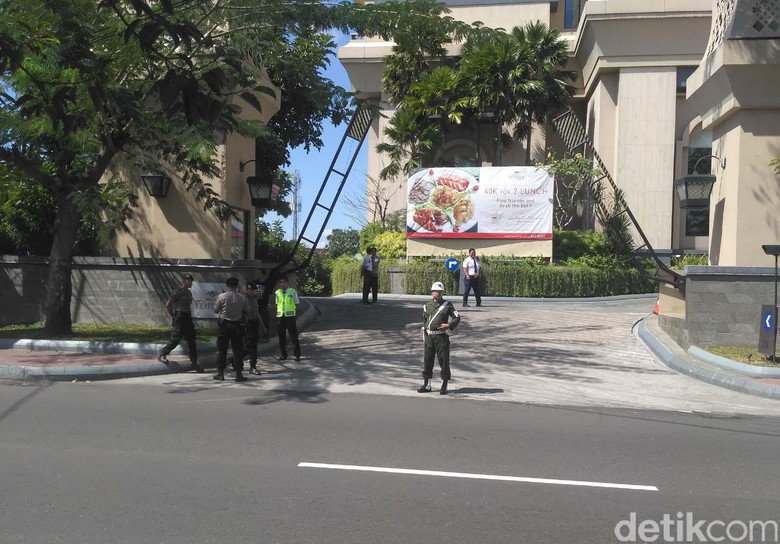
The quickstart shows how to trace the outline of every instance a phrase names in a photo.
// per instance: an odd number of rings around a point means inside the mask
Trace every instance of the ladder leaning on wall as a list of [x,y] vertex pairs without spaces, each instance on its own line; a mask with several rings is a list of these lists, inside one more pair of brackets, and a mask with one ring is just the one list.
[[[685,277],[673,270],[665,263],[658,256],[625,200],[620,194],[617,186],[595,149],[580,121],[571,109],[552,119],[553,127],[560,136],[570,153],[574,153],[581,149],[581,153],[584,157],[592,160],[602,173],[600,177],[590,181],[591,190],[596,189],[601,189],[602,194],[613,203],[613,215],[626,214],[644,244],[634,249],[634,255],[644,249],[653,259],[657,267],[655,274],[649,277],[655,281],[671,285],[684,292],[685,282]],[[603,203],[598,201],[596,204],[604,215],[608,215]],[[581,171],[582,176],[587,176],[587,172]],[[644,270],[639,271],[644,274]]]
[[[304,241],[309,244],[309,250],[306,257],[287,271],[298,271],[308,266],[336,205],[359,152],[362,143],[379,111],[377,105],[361,102],[356,108],[318,192],[314,202],[289,254],[279,262],[269,274],[269,279],[274,278],[284,268],[292,262],[300,245]],[[354,148],[348,150],[344,147],[348,140],[353,140]],[[315,219],[315,215],[317,211],[325,213],[324,217]],[[347,162],[344,167],[338,166],[345,158]],[[326,195],[326,190],[333,191],[330,195]]]

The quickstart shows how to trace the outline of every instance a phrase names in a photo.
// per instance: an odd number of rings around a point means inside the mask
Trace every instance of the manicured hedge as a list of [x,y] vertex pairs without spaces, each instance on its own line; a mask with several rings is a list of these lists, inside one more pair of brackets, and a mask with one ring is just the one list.
[[[484,263],[482,268],[483,284],[483,294],[487,296],[528,297],[588,297],[627,294],[649,293],[657,291],[656,283],[640,275],[636,269],[605,269],[541,265],[532,266],[522,263]],[[437,281],[444,283],[446,293],[458,293],[458,275],[446,270],[443,263],[437,262],[418,261],[395,266],[406,269],[406,294],[429,294],[432,282]],[[362,291],[361,263],[354,259],[341,259],[334,261],[332,278],[333,294]],[[389,292],[389,273],[387,263],[381,263],[379,282],[380,292]]]

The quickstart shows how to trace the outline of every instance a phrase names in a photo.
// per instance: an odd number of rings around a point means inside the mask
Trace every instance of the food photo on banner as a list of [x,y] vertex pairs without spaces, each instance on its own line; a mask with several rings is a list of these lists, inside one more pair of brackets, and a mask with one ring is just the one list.
[[553,197],[554,185],[553,176],[544,169],[535,167],[484,167],[480,168],[432,168],[419,171],[410,177],[407,184],[407,238],[482,238],[544,240],[552,239],[553,221]]

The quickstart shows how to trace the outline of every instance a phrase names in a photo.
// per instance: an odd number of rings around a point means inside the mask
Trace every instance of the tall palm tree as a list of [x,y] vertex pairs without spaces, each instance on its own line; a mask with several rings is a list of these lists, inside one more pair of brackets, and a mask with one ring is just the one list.
[[571,84],[576,76],[575,72],[565,69],[569,59],[568,44],[561,39],[558,29],[548,27],[538,20],[521,27],[512,28],[511,35],[518,46],[526,51],[525,57],[529,62],[522,72],[528,78],[530,95],[527,99],[528,109],[520,117],[520,121],[514,126],[514,134],[517,139],[526,138],[526,164],[530,164],[532,124],[543,124],[549,115],[556,113],[566,106],[574,91]]
[[408,108],[401,107],[396,112],[385,131],[386,141],[377,145],[376,149],[378,153],[387,155],[390,160],[389,164],[380,171],[379,178],[383,180],[392,180],[402,174],[407,177],[415,171],[426,165],[439,139],[439,132],[438,125],[429,119]]
[[494,139],[496,163],[501,166],[501,153],[504,146],[504,126],[517,123],[525,111],[529,109],[528,98],[532,96],[531,81],[523,74],[530,64],[529,49],[519,47],[514,37],[497,31],[492,36],[478,37],[466,42],[461,51],[461,58],[458,66],[460,83],[469,91],[468,105],[476,112],[492,112],[495,125]]

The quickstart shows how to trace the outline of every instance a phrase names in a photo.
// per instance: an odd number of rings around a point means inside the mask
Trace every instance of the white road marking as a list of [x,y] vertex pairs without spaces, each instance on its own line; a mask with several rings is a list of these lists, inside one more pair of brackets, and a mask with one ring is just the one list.
[[457,478],[504,481],[558,485],[593,487],[645,491],[659,491],[656,486],[599,482],[555,479],[508,476],[498,475],[438,471],[382,467],[302,462],[297,467],[308,468],[315,468],[401,474],[433,476]]

